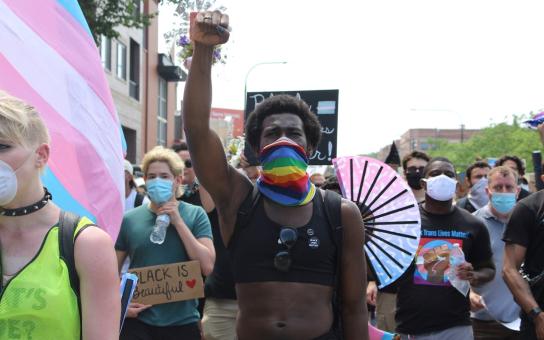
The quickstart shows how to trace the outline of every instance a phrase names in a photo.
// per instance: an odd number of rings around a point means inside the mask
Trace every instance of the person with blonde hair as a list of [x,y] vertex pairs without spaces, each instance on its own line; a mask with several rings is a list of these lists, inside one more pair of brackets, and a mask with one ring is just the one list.
[[512,330],[504,325],[516,321],[519,317],[520,309],[503,278],[502,266],[504,261],[505,243],[502,239],[508,221],[516,203],[520,190],[518,186],[518,172],[506,166],[499,166],[491,169],[487,174],[486,194],[488,195],[488,204],[472,214],[484,222],[490,236],[494,264],[497,272],[494,278],[489,282],[479,287],[472,287],[469,296],[471,304],[471,318],[474,336],[476,340],[514,340],[521,339],[519,331]]
[[[176,153],[172,150],[157,146],[147,153],[143,158],[142,165],[148,193],[151,203],[135,208],[125,214],[116,244],[119,271],[127,255],[131,258],[130,268],[134,268],[175,263],[193,260],[199,261],[203,276],[209,275],[213,269],[215,258],[210,222],[203,208],[175,200],[181,193],[184,164]],[[200,317],[197,307],[198,301],[195,299],[152,306],[134,303],[129,306],[127,316],[119,339],[196,339],[200,340],[200,330],[198,324]],[[168,215],[170,222],[162,244],[156,244],[149,240],[159,215]]]
[[74,220],[73,255],[76,273],[80,283],[76,285],[71,284],[71,265],[61,253],[59,243],[64,218],[68,215],[52,202],[52,197],[43,184],[40,176],[49,160],[50,152],[50,140],[46,126],[34,108],[18,99],[0,91],[0,244],[2,283],[0,295],[0,338],[49,339],[117,339],[119,334],[120,310],[119,280],[115,267],[115,256],[112,241],[108,234],[95,226],[85,216]]

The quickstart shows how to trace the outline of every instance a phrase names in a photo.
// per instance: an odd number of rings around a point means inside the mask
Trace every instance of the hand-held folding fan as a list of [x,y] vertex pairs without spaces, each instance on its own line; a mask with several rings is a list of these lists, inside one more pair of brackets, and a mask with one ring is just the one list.
[[338,180],[343,196],[356,204],[361,212],[365,230],[365,243],[364,248],[370,268],[374,274],[379,288],[383,288],[393,282],[402,275],[412,262],[419,243],[421,222],[418,204],[410,188],[402,177],[387,165],[375,159],[367,157],[356,156],[354,157],[340,157],[333,160]]

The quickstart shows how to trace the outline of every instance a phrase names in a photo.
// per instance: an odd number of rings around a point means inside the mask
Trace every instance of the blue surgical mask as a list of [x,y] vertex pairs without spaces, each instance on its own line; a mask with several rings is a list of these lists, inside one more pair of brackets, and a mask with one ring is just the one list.
[[160,205],[168,201],[172,198],[173,194],[173,181],[171,180],[159,178],[154,178],[146,181],[147,192],[151,201],[156,204]]
[[498,212],[502,214],[508,214],[514,207],[516,203],[516,193],[503,193],[493,192],[491,196],[491,203],[494,208]]

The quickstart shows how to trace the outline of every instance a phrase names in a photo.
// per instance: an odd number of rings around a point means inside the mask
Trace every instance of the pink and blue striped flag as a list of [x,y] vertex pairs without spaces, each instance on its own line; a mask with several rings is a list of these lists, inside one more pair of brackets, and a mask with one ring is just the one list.
[[0,0],[0,89],[22,99],[37,108],[49,129],[51,137],[51,156],[43,178],[56,203],[62,208],[89,217],[95,221],[115,239],[119,230],[124,204],[123,138],[118,117],[102,67],[98,50],[79,6],[76,0]]

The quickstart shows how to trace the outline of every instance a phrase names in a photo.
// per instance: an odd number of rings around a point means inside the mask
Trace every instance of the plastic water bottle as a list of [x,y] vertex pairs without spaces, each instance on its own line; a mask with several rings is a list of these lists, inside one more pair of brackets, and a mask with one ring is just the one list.
[[170,218],[168,214],[162,214],[157,216],[155,225],[152,232],[150,236],[150,240],[151,242],[156,244],[160,244],[164,243],[167,229],[170,223]]
[[450,269],[448,275],[449,280],[452,286],[456,288],[459,292],[465,296],[469,293],[470,285],[467,280],[463,280],[458,278],[456,273],[459,265],[466,262],[464,254],[459,244],[455,243],[451,251],[450,256]]

